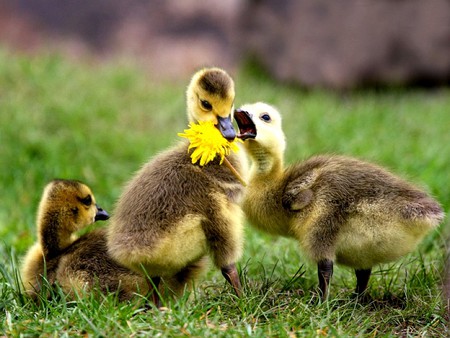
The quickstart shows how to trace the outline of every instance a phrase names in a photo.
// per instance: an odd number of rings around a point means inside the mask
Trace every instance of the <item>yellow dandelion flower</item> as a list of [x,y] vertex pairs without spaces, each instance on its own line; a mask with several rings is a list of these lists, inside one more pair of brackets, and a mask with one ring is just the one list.
[[199,121],[199,124],[189,124],[189,129],[185,129],[183,133],[178,133],[178,136],[186,138],[190,141],[190,144],[188,150],[194,149],[191,155],[193,165],[199,161],[200,166],[203,166],[216,158],[216,156],[220,156],[220,164],[222,164],[226,156],[228,156],[232,151],[236,153],[239,149],[237,142],[243,142],[239,139],[236,139],[231,142],[224,138],[218,129],[215,127],[213,122],[209,121]]

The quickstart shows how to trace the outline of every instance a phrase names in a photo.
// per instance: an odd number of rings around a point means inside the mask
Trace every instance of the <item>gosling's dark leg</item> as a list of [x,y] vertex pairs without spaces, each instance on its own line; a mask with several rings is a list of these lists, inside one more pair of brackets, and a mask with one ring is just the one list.
[[160,283],[161,278],[159,277],[147,277],[147,282],[149,290],[149,294],[151,294],[152,301],[158,309],[159,308],[163,305],[162,304],[160,297],[158,288]]
[[333,261],[326,259],[325,259],[318,262],[318,270],[319,286],[319,290],[322,301],[323,300],[327,299],[328,289],[333,272]]
[[232,285],[237,296],[240,297],[242,296],[242,289],[238,273],[235,264],[231,264],[229,265],[221,268],[222,274],[227,281]]
[[366,289],[371,275],[371,269],[356,269],[355,272],[357,280],[356,290],[355,291],[357,295],[361,295]]
[[173,277],[170,281],[169,285],[172,290],[176,296],[181,296],[186,289],[190,289],[193,287],[196,280],[202,273],[205,270],[207,262],[207,257],[205,256],[196,262],[192,263],[184,268]]

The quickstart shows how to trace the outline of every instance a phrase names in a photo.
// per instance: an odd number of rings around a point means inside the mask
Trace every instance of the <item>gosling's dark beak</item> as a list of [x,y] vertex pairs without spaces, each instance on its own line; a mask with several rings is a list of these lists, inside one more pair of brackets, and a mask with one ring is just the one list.
[[236,121],[239,128],[239,134],[237,137],[245,141],[247,139],[252,139],[256,138],[257,134],[256,126],[255,125],[249,113],[248,112],[241,109],[236,109],[234,113],[234,116]]
[[235,139],[236,135],[231,119],[231,114],[229,117],[223,118],[219,116],[218,117],[218,128],[221,133],[223,137],[229,141],[233,141]]
[[95,216],[95,221],[102,220],[108,220],[110,217],[108,213],[100,207],[97,205],[96,204],[97,210],[97,212]]

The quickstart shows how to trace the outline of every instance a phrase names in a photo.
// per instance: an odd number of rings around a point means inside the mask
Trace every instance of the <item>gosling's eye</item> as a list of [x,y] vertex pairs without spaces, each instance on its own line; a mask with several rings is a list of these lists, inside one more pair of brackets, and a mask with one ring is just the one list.
[[260,120],[261,119],[266,122],[270,122],[271,120],[271,118],[269,114],[265,113],[264,113],[260,116]]
[[211,111],[212,109],[212,105],[206,100],[200,100],[201,105],[203,109],[207,111]]
[[91,195],[89,195],[86,197],[78,199],[82,202],[80,203],[82,203],[87,206],[90,206],[92,203],[92,199]]

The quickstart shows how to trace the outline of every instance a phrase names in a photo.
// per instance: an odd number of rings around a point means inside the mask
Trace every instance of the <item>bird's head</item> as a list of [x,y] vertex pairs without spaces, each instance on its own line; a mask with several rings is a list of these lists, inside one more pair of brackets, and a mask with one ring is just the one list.
[[64,227],[64,229],[54,229],[54,231],[73,232],[83,228],[93,223],[98,220],[107,220],[109,217],[108,213],[97,205],[95,198],[90,188],[79,181],[75,180],[56,179],[50,182],[44,190],[39,210],[38,223],[42,226],[46,224],[58,224],[57,227]]
[[260,102],[252,104],[246,104],[235,110],[234,116],[240,131],[238,137],[245,141],[244,145],[251,156],[262,150],[275,155],[283,155],[285,150],[286,145],[285,136],[282,129],[282,119],[280,113],[273,107],[265,103]]
[[190,123],[197,123],[201,121],[212,121],[220,131],[224,138],[230,141],[235,140],[236,134],[232,124],[233,116],[233,109],[235,94],[234,83],[231,77],[223,70],[219,68],[206,68],[195,73],[190,82],[187,89],[187,109],[188,119]]

